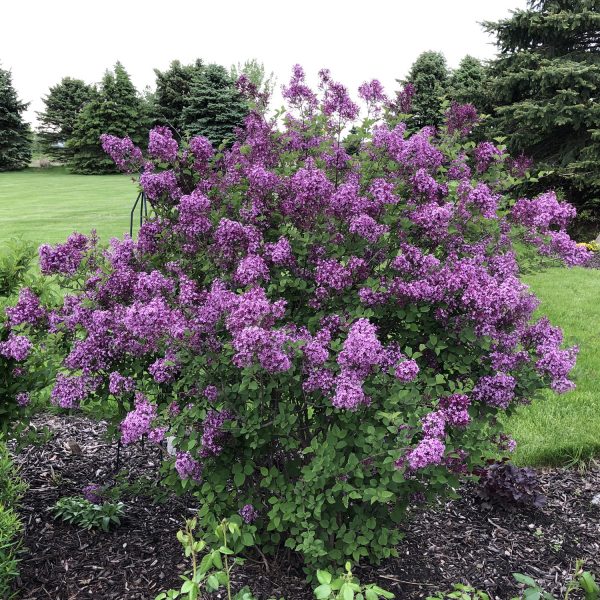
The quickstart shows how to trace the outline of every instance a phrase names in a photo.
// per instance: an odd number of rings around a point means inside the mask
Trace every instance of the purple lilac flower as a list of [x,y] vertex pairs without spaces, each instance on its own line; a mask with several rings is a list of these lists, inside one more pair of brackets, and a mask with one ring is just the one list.
[[4,310],[8,318],[8,325],[14,326],[26,323],[34,325],[46,316],[46,310],[41,306],[39,298],[29,288],[25,287],[20,290],[17,304],[13,307],[8,307]]
[[131,173],[139,170],[143,164],[143,158],[142,151],[137,147],[133,143],[129,137],[121,138],[107,134],[102,134],[100,139],[103,150],[109,155],[121,171]]
[[90,502],[94,504],[100,504],[102,501],[102,495],[103,489],[101,485],[95,484],[89,484],[82,489],[82,493],[84,498]]
[[53,247],[45,243],[39,247],[39,251],[40,271],[45,275],[59,274],[64,275],[73,275],[79,267],[85,255],[88,245],[88,237],[78,233],[72,233],[64,244],[58,244]]
[[396,378],[403,382],[410,382],[415,380],[420,370],[418,365],[415,360],[408,359],[401,362],[395,367],[394,374]]
[[258,511],[251,504],[247,504],[240,509],[239,513],[245,523],[249,524],[253,522],[257,519],[259,515]]
[[453,101],[449,109],[446,114],[446,122],[449,134],[457,132],[464,137],[469,134],[479,119],[475,108],[471,103],[461,104]]
[[368,405],[371,401],[365,394],[362,387],[362,381],[358,378],[357,374],[351,371],[342,371],[335,381],[335,393],[332,399],[332,405],[337,408],[349,410],[356,410],[362,404]]
[[513,377],[504,373],[499,373],[492,376],[485,376],[480,378],[473,390],[472,394],[475,399],[500,408],[506,409],[514,397],[516,381]]
[[203,395],[207,398],[209,402],[213,403],[217,400],[218,394],[218,388],[213,385],[209,385],[204,388]]
[[137,441],[150,432],[151,428],[151,422],[155,419],[157,408],[155,404],[151,404],[145,396],[138,392],[136,392],[135,408],[127,414],[121,424],[121,439],[123,444],[126,445]]
[[23,361],[28,357],[33,347],[31,340],[27,336],[21,335],[17,335],[11,332],[8,338],[5,342],[0,342],[0,354],[10,359],[16,360],[17,362]]
[[262,280],[269,281],[269,270],[267,265],[261,256],[251,254],[241,260],[234,275],[234,278],[237,283],[241,285],[246,285],[254,283],[262,279]]
[[502,152],[490,142],[480,142],[474,150],[474,157],[477,171],[481,173],[485,172],[495,160],[502,156]]
[[226,410],[218,412],[212,409],[208,411],[203,423],[203,431],[201,441],[202,445],[201,452],[201,457],[215,456],[221,453],[224,447],[219,443],[223,438],[224,434],[222,427],[225,422],[233,419],[233,414]]
[[372,243],[377,242],[381,236],[390,229],[386,226],[378,223],[370,216],[366,214],[364,214],[353,217],[349,226],[349,231],[362,237]]
[[203,136],[195,136],[190,141],[190,149],[196,161],[194,166],[198,171],[205,166],[214,154],[214,149],[209,139]]
[[424,437],[414,450],[408,453],[407,458],[409,467],[413,470],[421,469],[431,465],[437,465],[441,464],[445,450],[445,444],[440,440],[433,437]]
[[440,399],[439,405],[442,410],[446,421],[449,425],[457,427],[464,427],[470,423],[470,416],[468,412],[468,408],[470,405],[470,400],[465,394],[454,394]]
[[82,400],[83,401],[95,387],[94,381],[87,376],[70,376],[59,373],[56,378],[55,384],[51,394],[51,402],[63,408],[68,409],[77,408]]
[[19,407],[24,407],[30,404],[30,397],[29,393],[25,392],[21,392],[16,395],[16,401]]
[[200,481],[202,473],[202,465],[193,458],[189,452],[177,452],[175,464],[175,468],[179,476],[182,480],[187,479],[191,479],[195,481]]
[[149,136],[148,152],[153,157],[165,162],[170,162],[176,160],[178,151],[178,143],[173,137],[171,130],[167,127],[163,126],[156,126],[150,131]]
[[162,426],[151,429],[148,434],[148,440],[153,443],[160,444],[164,440],[167,429],[167,426]]
[[129,393],[135,390],[135,381],[130,377],[125,377],[115,371],[109,374],[109,392],[114,395],[120,395],[124,393]]
[[179,188],[176,176],[173,170],[168,170],[155,173],[145,171],[140,177],[140,185],[150,200],[158,200],[164,195],[173,200],[178,200],[181,196],[181,192]]

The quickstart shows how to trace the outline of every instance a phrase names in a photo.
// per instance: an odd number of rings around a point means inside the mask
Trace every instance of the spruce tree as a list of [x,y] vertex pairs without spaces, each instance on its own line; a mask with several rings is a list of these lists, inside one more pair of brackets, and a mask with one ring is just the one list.
[[415,93],[412,102],[412,113],[411,126],[416,129],[429,125],[438,126],[443,122],[442,106],[448,87],[448,69],[444,55],[440,52],[428,51],[418,56],[412,66],[407,78],[401,83],[414,85]]
[[181,134],[183,130],[182,114],[189,101],[192,80],[195,74],[199,74],[203,68],[203,63],[199,58],[191,65],[182,65],[179,60],[174,60],[166,71],[162,72],[155,68],[156,82],[156,91],[153,95],[151,110],[154,124],[168,126],[175,132]]
[[145,118],[146,114],[136,90],[123,66],[117,62],[113,72],[106,71],[98,93],[86,104],[77,117],[72,135],[67,145],[71,154],[68,165],[73,172],[83,174],[99,174],[116,172],[115,164],[102,149],[99,136],[106,133],[122,137],[129,136],[135,144],[142,145],[146,141],[149,124]]
[[448,90],[448,95],[450,99],[461,104],[469,103],[474,105],[479,111],[484,111],[487,106],[487,99],[488,95],[486,91],[488,75],[487,70],[483,63],[478,59],[467,54],[460,62],[458,68],[452,71],[449,81]]
[[88,85],[81,80],[65,77],[61,82],[50,88],[48,95],[43,99],[46,107],[44,111],[37,113],[39,120],[38,135],[42,151],[50,157],[63,162],[67,160],[70,150],[65,144],[72,136],[77,118],[86,103],[90,101],[95,92],[94,88]]
[[496,34],[500,55],[493,65],[491,94],[496,107],[492,123],[498,133],[508,136],[509,149],[514,153],[522,152],[534,158],[540,168],[550,172],[540,180],[540,189],[551,186],[561,188],[567,199],[578,207],[581,217],[589,219],[591,229],[597,230],[600,223],[600,85],[600,0],[531,0],[526,10],[515,10],[510,18],[484,24],[487,31]]
[[31,134],[28,124],[23,121],[22,114],[29,104],[20,101],[13,86],[11,72],[0,68],[0,171],[6,171],[19,170],[27,167],[31,159]]
[[190,135],[203,135],[207,137],[216,145],[233,140],[235,128],[240,126],[248,111],[247,101],[238,91],[232,78],[224,67],[211,63],[193,77],[188,105],[183,109],[183,122],[186,133]]

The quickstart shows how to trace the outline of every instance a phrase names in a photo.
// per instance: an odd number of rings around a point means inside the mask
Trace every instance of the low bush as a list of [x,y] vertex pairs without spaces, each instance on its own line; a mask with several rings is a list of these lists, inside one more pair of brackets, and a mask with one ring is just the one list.
[[492,463],[480,471],[480,479],[478,491],[479,496],[487,501],[500,504],[511,505],[534,506],[540,508],[545,504],[546,499],[541,490],[537,474],[532,468],[514,466],[507,460]]
[[[590,252],[572,242],[564,230],[575,211],[550,192],[531,199],[513,199],[509,192],[517,180],[504,147],[488,141],[475,145],[464,137],[477,120],[472,110],[453,104],[446,126],[438,131],[427,127],[411,136],[394,116],[380,83],[375,80],[360,86],[363,111],[325,70],[317,94],[306,85],[302,68],[296,67],[285,95],[290,111],[271,120],[251,112],[232,147],[215,148],[201,135],[180,146],[167,128],[157,127],[150,134],[147,158],[130,140],[103,135],[103,145],[122,170],[141,171],[140,184],[153,209],[135,241],[126,237],[102,251],[96,238],[73,233],[63,245],[40,247],[40,270],[69,290],[61,307],[43,314],[51,340],[66,353],[50,399],[65,410],[79,408],[108,421],[123,443],[172,441],[176,452],[162,466],[166,484],[197,495],[201,522],[218,526],[220,515],[240,514],[264,553],[284,546],[303,555],[309,569],[332,562],[378,560],[394,555],[401,536],[397,526],[412,502],[433,499],[456,488],[459,480],[496,453],[501,429],[499,413],[509,413],[547,386],[561,392],[573,387],[568,377],[576,357],[577,348],[562,348],[562,333],[545,319],[531,320],[538,301],[519,280],[513,238],[571,266],[587,261]],[[23,301],[13,317],[23,336],[38,335]],[[351,155],[346,153],[342,137],[353,126]]]
[[95,528],[107,531],[120,525],[124,512],[125,505],[121,502],[114,503],[110,502],[106,502],[99,504],[93,502],[85,498],[79,497],[65,497],[58,500],[52,509],[56,518],[59,518],[84,529],[90,530]]

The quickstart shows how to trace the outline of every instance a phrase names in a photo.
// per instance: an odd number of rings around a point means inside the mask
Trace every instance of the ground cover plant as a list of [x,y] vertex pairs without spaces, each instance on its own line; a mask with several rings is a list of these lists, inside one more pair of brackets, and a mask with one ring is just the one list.
[[[590,252],[572,242],[564,230],[575,211],[550,192],[531,199],[513,199],[507,192],[522,174],[501,146],[486,141],[475,145],[464,138],[477,119],[472,107],[452,105],[443,129],[426,128],[410,136],[375,80],[359,88],[366,118],[358,121],[360,108],[326,70],[321,72],[319,94],[309,89],[298,66],[284,94],[290,107],[281,127],[253,111],[231,148],[215,147],[200,135],[181,147],[164,126],[151,130],[146,159],[128,138],[102,137],[103,146],[121,169],[138,173],[155,215],[143,225],[136,241],[117,238],[103,251],[95,239],[75,232],[62,244],[40,247],[40,269],[70,291],[60,309],[50,310],[44,322],[18,318],[12,336],[36,335],[45,328],[66,354],[50,398],[57,405],[107,419],[126,446],[144,438],[158,444],[172,435],[177,454],[163,465],[166,484],[198,495],[200,520],[207,526],[238,512],[265,553],[284,546],[302,554],[307,565],[365,559],[376,561],[395,554],[400,535],[397,525],[413,502],[431,500],[457,487],[459,476],[471,474],[500,448],[511,449],[497,418],[531,399],[541,388],[568,391],[577,348],[562,348],[562,333],[545,319],[531,320],[538,301],[519,280],[512,236],[572,266],[586,262]],[[346,154],[340,138],[354,124],[353,155]],[[239,90],[251,96],[255,91],[242,77]],[[29,303],[22,302],[14,312],[25,314]]]

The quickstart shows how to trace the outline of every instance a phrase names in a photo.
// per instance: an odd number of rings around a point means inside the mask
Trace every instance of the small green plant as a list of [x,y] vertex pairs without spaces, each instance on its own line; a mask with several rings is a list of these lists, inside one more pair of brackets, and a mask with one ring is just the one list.
[[489,595],[484,592],[467,585],[459,584],[454,584],[451,592],[437,592],[435,596],[430,596],[426,599],[428,600],[490,600]]
[[[583,592],[585,600],[600,600],[600,588],[595,580],[595,577],[588,571],[583,570],[584,561],[578,560],[572,577],[568,584],[562,600],[569,600],[571,592],[578,590]],[[528,576],[518,573],[514,573],[513,576],[517,582],[525,586],[521,599],[525,600],[558,600],[555,596],[543,590],[535,580]],[[521,600],[516,597],[511,600]]]
[[22,524],[18,517],[17,513],[12,509],[0,504],[0,597],[4,599],[14,598],[12,583],[19,573],[18,566],[19,561],[18,554],[21,547]]
[[9,455],[4,440],[0,436],[0,598],[9,599],[14,597],[13,581],[18,576],[18,556],[22,543],[22,524],[15,510],[26,488],[25,484],[19,477]]
[[346,572],[334,577],[330,572],[322,570],[317,570],[317,578],[320,585],[313,591],[318,600],[377,600],[380,598],[391,599],[395,597],[393,593],[385,590],[374,584],[361,585],[359,580],[352,574],[350,562],[346,562],[345,566]]
[[[199,599],[202,587],[209,593],[214,592],[220,588],[225,588],[228,600],[254,600],[254,596],[246,586],[233,595],[231,587],[231,572],[235,566],[244,563],[243,558],[237,555],[246,548],[254,545],[254,537],[249,531],[242,531],[242,519],[237,515],[228,519],[223,519],[214,530],[214,547],[210,547],[205,539],[198,539],[195,535],[197,524],[197,518],[186,521],[185,529],[178,532],[177,538],[183,546],[185,555],[191,562],[191,570],[180,578],[184,581],[179,590],[173,589],[159,594],[155,600],[169,600],[173,599],[188,600],[194,600]],[[205,552],[201,559],[200,554]]]
[[95,504],[81,497],[65,497],[58,500],[52,509],[56,518],[60,518],[67,522],[81,527],[88,530],[95,528],[100,528],[105,531],[109,531],[112,526],[119,526],[124,513],[124,504],[121,502],[114,503],[108,502],[101,504]]

